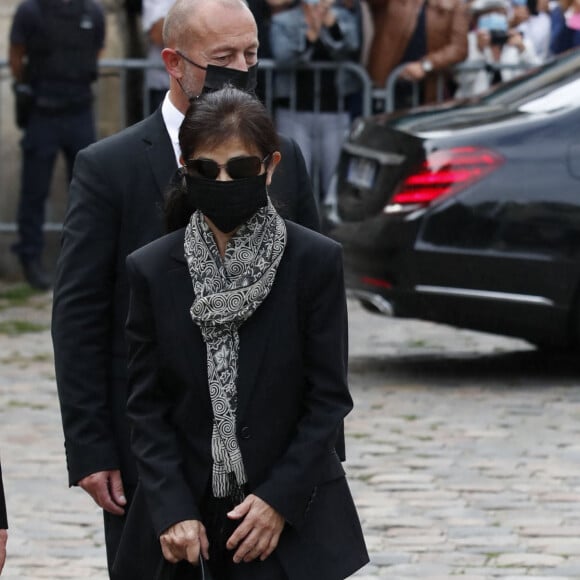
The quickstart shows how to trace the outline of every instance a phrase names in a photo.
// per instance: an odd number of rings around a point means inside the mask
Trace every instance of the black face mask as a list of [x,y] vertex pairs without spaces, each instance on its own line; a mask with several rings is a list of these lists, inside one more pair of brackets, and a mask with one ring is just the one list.
[[198,210],[211,220],[219,230],[225,233],[231,232],[250,218],[259,209],[267,205],[268,201],[266,185],[267,173],[253,177],[228,181],[221,181],[184,174],[187,191],[187,197],[190,205]]
[[[210,64],[204,67],[192,60],[180,51],[176,50],[177,54],[183,58],[188,63],[202,70],[206,71],[206,75],[202,92],[203,93],[213,92],[222,89],[226,85],[230,85],[245,92],[253,93],[257,84],[257,73],[258,63],[249,67],[247,71],[212,65]],[[197,97],[185,93],[190,100]]]
[[257,84],[257,73],[258,65],[257,63],[244,71],[211,65],[208,65],[206,69],[206,77],[204,82],[203,93],[211,92],[219,90],[228,84],[238,89],[248,93],[254,92]]

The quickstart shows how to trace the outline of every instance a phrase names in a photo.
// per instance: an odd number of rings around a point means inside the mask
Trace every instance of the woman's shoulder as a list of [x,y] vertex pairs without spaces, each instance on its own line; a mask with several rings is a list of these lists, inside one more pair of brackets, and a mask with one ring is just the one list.
[[127,257],[127,261],[134,263],[141,269],[147,271],[151,269],[155,269],[164,264],[173,256],[183,259],[183,245],[185,228],[180,229],[164,235],[134,251]]
[[284,264],[284,283],[286,287],[292,287],[298,302],[305,305],[310,301],[324,294],[332,288],[337,289],[343,284],[343,272],[342,249],[341,245],[335,241],[321,234],[287,220],[287,242],[283,260]]
[[305,227],[292,221],[286,220],[287,234],[287,250],[294,254],[305,256],[312,260],[316,256],[325,257],[336,255],[340,255],[342,251],[341,245],[337,242],[322,234]]

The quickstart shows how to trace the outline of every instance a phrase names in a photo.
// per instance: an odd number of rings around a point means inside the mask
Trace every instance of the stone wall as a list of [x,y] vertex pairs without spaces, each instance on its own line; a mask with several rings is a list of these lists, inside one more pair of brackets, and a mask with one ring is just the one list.
[[[0,223],[13,223],[15,219],[20,179],[20,142],[22,134],[14,122],[10,72],[6,64],[0,68]],[[112,134],[121,128],[120,82],[117,76],[107,74],[99,79],[95,87],[97,128],[99,138]],[[124,14],[117,6],[118,0],[101,0],[107,15],[107,32],[104,58],[123,58],[127,53],[127,47],[130,43],[126,36],[127,25]],[[61,223],[64,217],[67,201],[67,179],[64,159],[60,157],[56,166],[47,207],[46,222]],[[17,259],[10,251],[10,245],[14,242],[16,235],[11,232],[0,231],[0,279],[10,280],[19,279],[20,271]],[[13,14],[20,0],[0,0],[0,62],[7,63],[9,33]],[[60,235],[59,231],[48,231],[45,235],[47,245],[44,260],[48,269],[52,270],[57,259]]]

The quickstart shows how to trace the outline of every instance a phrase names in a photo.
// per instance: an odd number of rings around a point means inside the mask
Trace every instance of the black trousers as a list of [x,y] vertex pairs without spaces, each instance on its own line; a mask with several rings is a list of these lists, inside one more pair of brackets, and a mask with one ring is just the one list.
[[77,152],[96,140],[92,106],[88,105],[79,110],[65,111],[57,113],[48,113],[35,108],[30,116],[21,145],[22,153],[21,186],[17,217],[19,236],[18,242],[11,247],[23,262],[40,258],[44,247],[43,227],[45,220],[46,201],[49,195],[53,172],[58,154],[61,150],[66,158],[69,180]]

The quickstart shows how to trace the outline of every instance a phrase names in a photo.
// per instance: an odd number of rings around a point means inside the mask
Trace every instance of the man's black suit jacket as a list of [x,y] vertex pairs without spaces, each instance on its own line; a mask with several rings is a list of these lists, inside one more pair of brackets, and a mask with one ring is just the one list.
[[[353,404],[347,385],[348,336],[346,304],[340,247],[334,241],[287,221],[287,243],[271,292],[239,331],[237,435],[251,491],[281,513],[287,523],[276,551],[290,580],[319,580],[323,578],[344,578],[366,563],[367,557],[360,525],[335,446],[337,432]],[[213,416],[207,380],[206,348],[198,326],[193,323],[189,311],[194,298],[192,282],[183,253],[183,228],[133,253],[127,260],[131,293],[127,324],[130,394],[127,412],[132,424],[132,446],[138,463],[139,489],[148,507],[137,499],[132,508],[146,511],[154,531],[152,538],[180,520],[201,519],[200,504],[211,478],[211,441]],[[123,542],[117,556],[116,568],[123,578],[149,578],[143,570],[134,575],[135,553],[143,553],[142,542]],[[136,537],[145,534],[145,525],[131,512],[124,533]]]
[[5,498],[3,484],[1,466],[0,467],[0,529],[7,529],[8,527],[6,508]]
[[[125,259],[128,254],[163,234],[162,207],[163,195],[177,167],[173,149],[159,109],[154,114],[138,124],[92,145],[77,155],[70,190],[69,207],[65,221],[55,283],[52,328],[57,383],[64,429],[69,481],[72,485],[93,472],[121,468],[124,483],[133,484],[137,481],[134,463],[131,457],[125,409],[127,397],[126,351],[124,329],[128,305],[128,292]],[[303,159],[294,142],[282,138],[281,151],[283,159],[276,171],[270,189],[271,197],[283,216],[318,230],[318,215]]]

